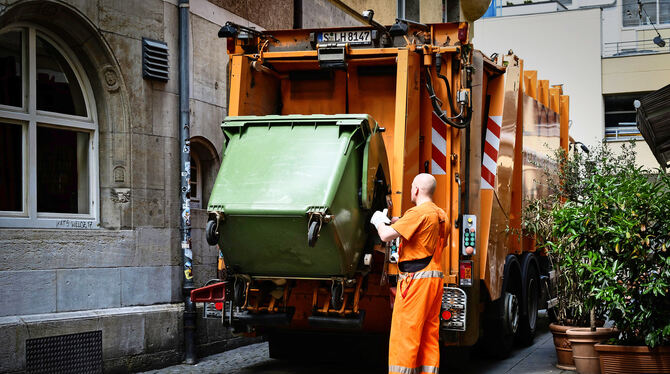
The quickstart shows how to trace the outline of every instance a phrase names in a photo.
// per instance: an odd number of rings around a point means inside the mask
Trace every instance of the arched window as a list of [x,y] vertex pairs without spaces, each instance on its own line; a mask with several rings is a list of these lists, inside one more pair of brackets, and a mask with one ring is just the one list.
[[190,167],[191,171],[190,180],[190,204],[191,208],[197,209],[201,209],[202,205],[202,180],[201,171],[202,173],[201,164],[199,158],[196,153],[191,153],[191,158]]
[[98,141],[97,120],[91,87],[73,53],[53,34],[32,25],[15,25],[0,29],[0,166],[0,227],[32,227],[95,228],[99,223],[98,180],[98,162],[97,151]]

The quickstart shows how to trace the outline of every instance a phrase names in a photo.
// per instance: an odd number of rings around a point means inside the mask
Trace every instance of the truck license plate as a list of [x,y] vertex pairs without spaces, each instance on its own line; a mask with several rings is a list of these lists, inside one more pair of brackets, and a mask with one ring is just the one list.
[[318,35],[318,43],[347,43],[361,45],[367,45],[371,44],[371,30],[344,30],[342,31],[338,31],[320,32]]

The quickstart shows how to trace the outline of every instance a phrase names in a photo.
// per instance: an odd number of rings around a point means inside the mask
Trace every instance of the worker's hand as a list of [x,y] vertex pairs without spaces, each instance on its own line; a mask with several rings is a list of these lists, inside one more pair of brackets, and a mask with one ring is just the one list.
[[373,215],[370,221],[373,225],[373,226],[377,227],[382,223],[386,224],[390,224],[391,222],[388,217],[387,215],[388,209],[384,209],[383,211],[376,211]]

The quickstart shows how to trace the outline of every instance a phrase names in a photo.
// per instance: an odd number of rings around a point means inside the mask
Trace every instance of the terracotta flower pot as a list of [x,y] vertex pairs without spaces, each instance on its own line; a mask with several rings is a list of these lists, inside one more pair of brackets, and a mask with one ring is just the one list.
[[628,346],[601,344],[596,344],[595,347],[600,356],[600,366],[602,374],[651,374],[670,373],[670,347],[666,346],[650,349],[645,346]]
[[575,326],[569,326],[554,324],[553,323],[548,326],[553,335],[553,339],[556,350],[557,362],[556,367],[563,370],[574,370],[576,369],[573,357],[572,348],[566,333],[570,329],[575,328]]
[[569,329],[566,333],[572,347],[572,352],[576,370],[580,374],[601,374],[599,356],[594,347],[595,344],[600,343],[616,335],[617,331],[612,328],[605,328],[603,327],[597,328],[595,332],[588,328],[575,328]]

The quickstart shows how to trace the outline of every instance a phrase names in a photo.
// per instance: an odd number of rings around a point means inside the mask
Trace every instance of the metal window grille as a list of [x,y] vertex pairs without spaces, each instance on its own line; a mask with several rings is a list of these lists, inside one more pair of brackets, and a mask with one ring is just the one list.
[[26,373],[102,373],[102,330],[88,332],[31,339],[26,340]]
[[148,79],[153,79],[163,81],[168,81],[169,77],[168,48],[167,44],[164,42],[143,38],[142,41],[142,66],[143,78]]

